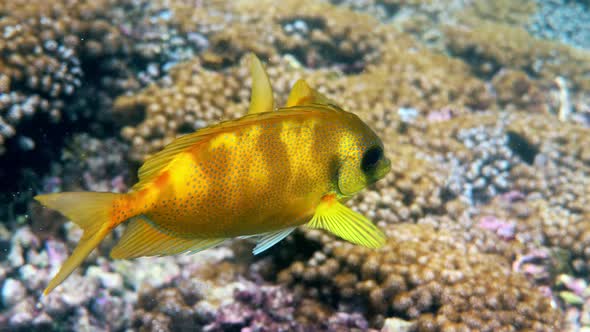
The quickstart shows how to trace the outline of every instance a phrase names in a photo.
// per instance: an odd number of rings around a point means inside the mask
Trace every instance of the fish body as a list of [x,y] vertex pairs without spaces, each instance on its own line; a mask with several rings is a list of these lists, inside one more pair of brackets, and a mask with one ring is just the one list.
[[227,239],[242,236],[256,236],[260,239],[253,253],[261,253],[285,237],[299,225],[326,229],[352,242],[375,248],[384,243],[384,236],[371,222],[342,204],[356,193],[386,175],[390,167],[389,161],[383,154],[383,145],[377,135],[355,115],[343,110],[302,81],[296,82],[285,107],[275,110],[270,84],[260,62],[252,55],[251,68],[253,77],[252,98],[249,114],[242,118],[221,123],[178,138],[165,148],[148,159],[139,170],[139,182],[126,194],[100,193],[62,193],[36,196],[37,200],[67,216],[84,229],[84,234],[77,248],[45,290],[47,294],[67,277],[112,229],[125,222],[129,225],[111,254],[112,258],[127,258],[195,252],[215,246]]
[[231,237],[257,234],[303,224],[309,221],[324,195],[339,192],[335,178],[339,162],[347,154],[356,154],[366,146],[379,144],[378,138],[353,114],[321,106],[293,108],[276,112],[255,114],[217,127],[185,151],[176,156],[160,174],[138,191],[130,194],[133,205],[145,207],[138,211],[168,232],[182,237]]

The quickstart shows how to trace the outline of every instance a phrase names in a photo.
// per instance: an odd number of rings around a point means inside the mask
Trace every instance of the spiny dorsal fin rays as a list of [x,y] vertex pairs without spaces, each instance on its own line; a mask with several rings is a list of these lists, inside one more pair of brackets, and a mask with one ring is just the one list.
[[252,53],[248,53],[248,60],[252,78],[251,99],[248,114],[270,112],[274,110],[274,101],[272,88],[268,77],[262,64],[256,55]]
[[313,103],[326,105],[329,104],[335,104],[331,100],[316,90],[310,87],[303,79],[299,79],[293,86],[290,93],[285,107],[299,106],[313,104]]

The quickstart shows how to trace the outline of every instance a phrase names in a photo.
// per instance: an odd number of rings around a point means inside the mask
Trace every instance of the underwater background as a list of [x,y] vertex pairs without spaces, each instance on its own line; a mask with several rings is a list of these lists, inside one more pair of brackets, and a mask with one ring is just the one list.
[[[583,0],[475,0],[209,1],[185,0],[0,0],[0,331],[378,331],[590,331],[590,2]],[[40,297],[44,287],[78,242],[82,230],[57,213],[42,207],[31,198],[38,193],[69,191],[125,191],[136,182],[136,171],[146,157],[159,150],[176,137],[217,122],[243,116],[248,110],[251,82],[244,54],[255,52],[265,64],[279,105],[283,104],[293,83],[300,78],[367,122],[380,135],[393,168],[389,175],[347,203],[373,221],[388,234],[388,243],[378,251],[349,244],[323,231],[301,229],[260,256],[252,256],[253,241],[240,240],[193,255],[112,260],[107,255],[123,232],[119,226],[63,285],[47,296]]]

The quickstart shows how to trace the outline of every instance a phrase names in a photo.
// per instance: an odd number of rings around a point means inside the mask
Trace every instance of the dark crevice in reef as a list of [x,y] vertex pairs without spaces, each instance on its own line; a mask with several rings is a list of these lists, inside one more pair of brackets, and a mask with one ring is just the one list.
[[354,47],[344,52],[337,37],[336,40],[327,40],[324,42],[311,37],[313,31],[326,31],[326,22],[322,19],[310,17],[293,17],[286,20],[281,20],[279,22],[287,34],[299,34],[306,40],[310,41],[308,45],[293,47],[288,47],[288,45],[275,45],[280,53],[293,55],[299,62],[309,68],[337,67],[347,74],[357,74],[363,72],[366,66],[365,59],[367,54],[374,50],[360,50]]
[[[21,121],[15,128],[17,133],[26,133],[26,137],[21,135],[16,135],[5,142],[6,151],[0,158],[0,205],[6,207],[0,214],[1,219],[11,221],[16,216],[27,212],[27,203],[33,195],[41,190],[41,177],[50,171],[52,163],[61,159],[63,148],[70,140],[73,135],[86,131],[96,138],[117,137],[122,125],[114,121],[111,113],[112,103],[117,94],[123,92],[103,83],[107,76],[112,82],[117,74],[110,69],[106,69],[105,65],[112,58],[84,58],[81,62],[82,74],[84,85],[76,89],[73,95],[62,99],[64,104],[59,121],[53,120],[47,112],[36,112],[28,121]],[[15,85],[13,88],[26,93],[36,94],[49,100],[53,98],[38,91],[32,91],[24,86]],[[35,144],[27,148],[23,148],[23,144]]]
[[536,156],[539,152],[539,148],[529,142],[526,138],[521,135],[517,133],[512,131],[507,131],[508,141],[508,146],[512,152],[519,156],[522,160],[529,164],[533,164]]

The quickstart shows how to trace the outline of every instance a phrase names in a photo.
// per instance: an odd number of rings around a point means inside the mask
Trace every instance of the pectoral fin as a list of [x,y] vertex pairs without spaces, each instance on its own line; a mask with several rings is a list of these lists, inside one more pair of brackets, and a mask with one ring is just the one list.
[[385,244],[386,236],[370,221],[360,214],[354,211],[337,201],[335,195],[328,195],[323,198],[321,203],[317,208],[314,216],[307,226],[311,228],[317,228],[327,230],[346,240],[356,244],[371,248],[378,248]]
[[267,233],[262,236],[253,250],[253,255],[257,255],[273,246],[293,232],[295,230],[295,226],[290,228],[284,229],[279,231]]

